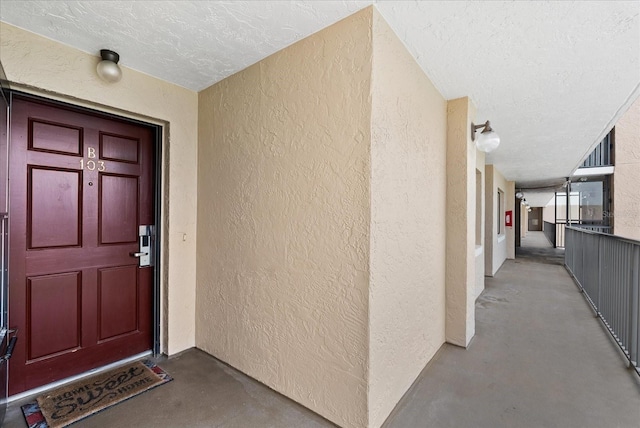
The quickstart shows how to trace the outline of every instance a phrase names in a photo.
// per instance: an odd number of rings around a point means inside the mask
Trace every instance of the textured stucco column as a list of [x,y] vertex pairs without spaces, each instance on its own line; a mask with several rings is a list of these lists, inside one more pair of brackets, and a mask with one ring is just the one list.
[[481,294],[485,287],[485,257],[486,253],[485,242],[485,176],[485,153],[476,149],[475,194],[475,229],[475,248],[475,296],[477,298]]
[[446,251],[446,338],[447,342],[463,347],[467,346],[475,333],[475,313],[474,309],[475,295],[475,185],[476,150],[470,136],[470,125],[475,115],[475,108],[468,98],[465,97],[449,101],[447,107],[447,224]]
[[370,243],[368,400],[369,428],[380,427],[401,398],[445,341],[446,185],[446,111],[447,103],[381,15],[374,8],[371,93],[371,120]]
[[[486,165],[486,198],[485,229],[486,233],[485,238],[485,252],[486,254],[484,267],[485,275],[493,277],[500,268],[506,259],[515,259],[515,232],[514,227],[506,227],[504,213],[507,211],[515,212],[515,181],[508,181],[494,165]],[[498,205],[499,191],[503,191],[504,197],[501,208],[502,213],[498,211]],[[499,221],[501,225],[499,232],[497,229],[497,225]]]
[[614,182],[613,189],[613,207],[609,215],[614,227],[613,234],[640,241],[640,192],[638,192],[638,183],[640,183],[640,97],[620,119],[615,126],[615,171],[613,177]]

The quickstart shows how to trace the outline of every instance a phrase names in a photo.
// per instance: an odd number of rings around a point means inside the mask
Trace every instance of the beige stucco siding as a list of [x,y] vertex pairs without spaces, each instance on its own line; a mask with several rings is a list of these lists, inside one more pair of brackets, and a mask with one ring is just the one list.
[[49,97],[163,125],[164,180],[162,185],[164,198],[162,231],[164,238],[162,245],[162,335],[163,351],[172,354],[195,345],[194,307],[195,301],[195,271],[197,160],[197,93],[124,67],[122,80],[116,84],[108,84],[98,78],[95,68],[100,58],[1,22],[0,23],[0,60],[13,87]]
[[622,117],[615,126],[615,166],[613,192],[613,213],[614,234],[628,238],[640,240],[640,97]]
[[476,201],[476,147],[471,139],[470,126],[475,118],[475,107],[467,97],[447,101],[447,147],[446,151],[447,173],[446,204],[446,341],[453,344],[464,347],[468,346],[475,333],[476,261],[475,251],[476,243],[475,205]]
[[556,208],[555,203],[555,195],[554,198],[544,207],[543,208],[543,221],[555,224],[556,219],[555,218],[556,213],[555,212]]
[[476,150],[476,181],[477,179],[475,197],[476,195],[475,208],[475,213],[474,218],[476,242],[475,249],[475,295],[476,299],[481,294],[485,287],[485,252],[487,251],[485,248],[485,205],[486,201],[485,182],[485,160],[486,156],[484,152]]
[[198,229],[197,346],[343,427],[367,427],[369,231],[371,24],[371,7],[317,33],[202,91],[199,96]]
[[[515,183],[511,181],[506,180],[500,171],[493,165],[486,165],[486,173],[485,186],[487,195],[486,199],[485,246],[486,250],[485,265],[485,275],[490,276],[494,276],[506,259],[515,259],[515,219],[512,227],[505,227],[504,214],[508,210],[515,214]],[[498,210],[498,199],[499,191],[503,191],[504,197],[503,204],[501,208],[502,214]],[[498,230],[498,222],[500,222],[500,226]],[[527,210],[523,206],[523,211]]]
[[369,388],[369,427],[379,427],[427,363],[443,343],[445,335],[445,291],[446,195],[446,102],[381,16],[374,11],[373,36],[371,167],[371,268],[369,298],[370,351]]
[[0,57],[10,80],[27,91],[156,123],[163,127],[163,189],[162,330],[163,350],[171,355],[195,345],[343,427],[379,427],[445,340],[467,347],[475,331],[474,302],[482,271],[475,245],[475,169],[484,170],[468,132],[476,110],[467,98],[446,102],[377,11],[371,6],[263,60],[197,94],[124,67],[122,82],[110,85],[99,80],[94,71],[99,58],[1,23]]

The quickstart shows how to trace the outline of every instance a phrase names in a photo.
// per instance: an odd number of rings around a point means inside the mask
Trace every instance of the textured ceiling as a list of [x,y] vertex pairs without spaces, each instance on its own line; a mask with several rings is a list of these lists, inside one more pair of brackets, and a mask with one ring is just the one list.
[[100,49],[110,49],[119,53],[123,65],[193,90],[198,91],[331,24],[370,4],[366,2],[321,1],[317,2],[255,1],[2,1],[0,5],[0,20],[28,30],[96,55]]
[[507,178],[527,187],[563,181],[607,132],[640,92],[640,1],[490,1],[290,1],[14,1],[2,0],[0,7],[1,20],[96,55],[102,47],[120,52],[123,65],[197,91],[224,78],[370,4],[374,3],[446,99],[470,96],[478,108],[478,123],[489,118],[502,140],[501,146],[487,157]]

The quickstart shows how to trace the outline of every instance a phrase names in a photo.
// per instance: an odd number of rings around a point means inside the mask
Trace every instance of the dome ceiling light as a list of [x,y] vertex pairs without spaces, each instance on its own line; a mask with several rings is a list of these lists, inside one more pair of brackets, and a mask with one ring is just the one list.
[[115,83],[119,81],[122,77],[122,73],[120,68],[117,64],[119,60],[119,54],[113,51],[105,49],[100,50],[100,55],[102,59],[97,66],[97,73],[102,80],[109,83]]

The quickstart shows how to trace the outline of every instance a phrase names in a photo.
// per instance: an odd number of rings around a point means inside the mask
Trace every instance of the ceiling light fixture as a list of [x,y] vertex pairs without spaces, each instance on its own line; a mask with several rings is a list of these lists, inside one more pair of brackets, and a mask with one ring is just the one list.
[[522,192],[518,191],[515,195],[515,196],[517,199],[521,199],[525,196],[524,195]]
[[[490,125],[490,121],[486,121],[486,123],[479,125],[475,125],[471,122],[471,133],[472,141],[475,141],[477,148],[481,151],[488,153],[494,150],[499,146],[500,142],[500,138],[497,133],[494,132]],[[481,128],[484,128],[476,141],[475,135],[476,131]]]
[[102,59],[97,66],[97,73],[103,81],[110,83],[115,83],[119,81],[122,77],[122,73],[120,68],[117,64],[119,60],[119,54],[113,51],[105,49],[100,50],[100,55]]

